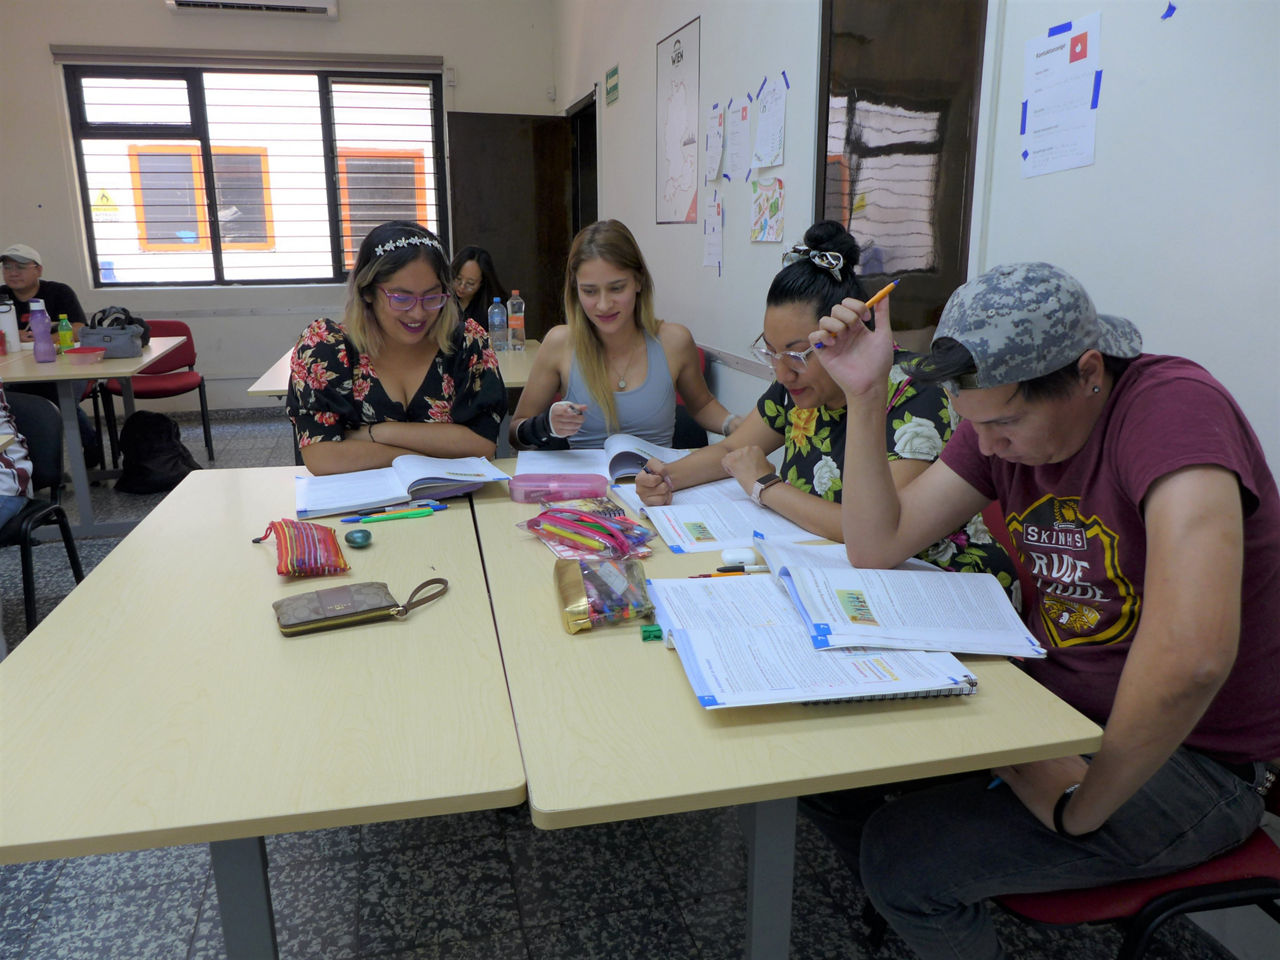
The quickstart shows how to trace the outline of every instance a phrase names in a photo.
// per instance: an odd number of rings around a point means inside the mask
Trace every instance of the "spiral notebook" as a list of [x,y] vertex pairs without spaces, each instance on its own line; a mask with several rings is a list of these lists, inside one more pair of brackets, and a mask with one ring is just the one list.
[[649,595],[655,606],[655,618],[674,647],[698,702],[707,709],[773,704],[957,696],[973,694],[979,682],[955,656],[948,652],[841,647],[816,650],[810,641],[807,628],[783,586],[771,575],[713,578],[661,579],[648,581]]

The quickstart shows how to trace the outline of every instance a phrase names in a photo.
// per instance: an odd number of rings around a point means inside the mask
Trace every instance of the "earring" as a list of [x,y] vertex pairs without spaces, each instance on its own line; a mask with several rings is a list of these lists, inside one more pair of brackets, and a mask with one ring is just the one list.
[[1100,386],[1096,385],[1095,384],[1092,388],[1092,393],[1097,394],[1100,392]]

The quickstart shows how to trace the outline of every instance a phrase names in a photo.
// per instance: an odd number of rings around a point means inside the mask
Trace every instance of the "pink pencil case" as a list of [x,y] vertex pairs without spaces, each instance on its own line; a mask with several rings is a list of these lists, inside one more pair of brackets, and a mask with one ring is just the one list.
[[528,503],[549,502],[607,496],[608,481],[604,476],[587,474],[518,474],[509,481],[509,494],[512,501]]

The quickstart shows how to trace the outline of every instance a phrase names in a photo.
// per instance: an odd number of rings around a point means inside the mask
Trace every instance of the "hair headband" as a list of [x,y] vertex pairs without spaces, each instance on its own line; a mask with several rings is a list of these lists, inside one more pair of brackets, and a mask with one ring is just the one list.
[[801,243],[793,246],[789,252],[785,253],[782,258],[783,265],[787,266],[797,262],[807,260],[819,268],[829,271],[837,282],[842,282],[842,276],[841,272],[844,265],[843,255],[835,251],[823,251],[813,250]]
[[427,236],[411,235],[388,241],[375,248],[375,256],[381,256],[397,248],[401,248],[411,245],[427,245],[435,247],[443,256],[444,252],[442,245],[436,240]]

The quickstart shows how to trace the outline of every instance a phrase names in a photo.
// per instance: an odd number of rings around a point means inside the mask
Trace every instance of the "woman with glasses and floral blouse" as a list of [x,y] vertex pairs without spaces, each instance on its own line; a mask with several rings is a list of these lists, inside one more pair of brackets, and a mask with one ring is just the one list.
[[[803,241],[784,256],[784,268],[774,277],[766,298],[763,331],[752,346],[753,352],[773,369],[774,380],[739,426],[724,440],[667,465],[654,459],[636,480],[636,492],[647,505],[669,504],[673,491],[732,475],[750,497],[815,534],[834,541],[843,541],[840,511],[845,432],[845,395],[816,359],[808,339],[820,317],[846,297],[868,298],[854,270],[860,256],[856,242],[838,222],[822,221],[807,230]],[[894,482],[900,488],[937,458],[954,427],[947,397],[939,387],[917,384],[903,372],[900,361],[911,355],[899,349],[886,388],[886,447]],[[992,572],[1009,591],[1016,583],[1016,573],[1004,548],[993,539],[979,515],[968,524],[921,553],[920,557],[948,570]],[[781,446],[785,449],[778,473],[766,457]],[[877,308],[887,317],[888,301]]]
[[303,462],[314,475],[384,467],[401,454],[414,453],[440,457],[492,456],[506,407],[506,391],[484,326],[463,318],[452,292],[452,270],[442,245],[432,232],[411,221],[394,221],[378,226],[365,237],[348,280],[348,301],[341,324],[324,317],[307,326],[293,353],[287,411],[293,421]]
[[478,246],[470,245],[462,248],[454,256],[451,264],[454,278],[453,289],[464,317],[474,320],[487,330],[487,312],[495,296],[505,303],[509,295],[507,290],[500,281],[492,258],[488,251]]

